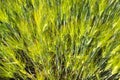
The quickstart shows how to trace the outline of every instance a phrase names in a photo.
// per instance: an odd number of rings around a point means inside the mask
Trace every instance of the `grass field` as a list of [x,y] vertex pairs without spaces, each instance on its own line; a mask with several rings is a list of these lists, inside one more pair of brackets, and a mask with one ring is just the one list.
[[0,0],[0,80],[120,80],[120,0]]

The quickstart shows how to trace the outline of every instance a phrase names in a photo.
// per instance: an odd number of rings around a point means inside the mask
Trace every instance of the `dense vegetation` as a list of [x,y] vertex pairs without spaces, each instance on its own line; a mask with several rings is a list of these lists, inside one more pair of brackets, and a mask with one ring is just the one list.
[[7,80],[11,79],[18,80],[118,80],[120,76],[120,0],[0,0],[0,80]]

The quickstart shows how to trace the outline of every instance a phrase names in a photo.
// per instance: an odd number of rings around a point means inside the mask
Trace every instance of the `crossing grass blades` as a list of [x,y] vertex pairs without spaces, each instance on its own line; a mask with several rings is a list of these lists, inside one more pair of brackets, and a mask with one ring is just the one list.
[[119,80],[120,76],[120,0],[0,0],[0,80]]

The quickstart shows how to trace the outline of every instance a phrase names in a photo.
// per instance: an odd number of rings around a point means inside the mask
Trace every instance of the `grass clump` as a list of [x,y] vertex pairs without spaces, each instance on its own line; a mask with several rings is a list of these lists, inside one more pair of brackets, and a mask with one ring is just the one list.
[[0,78],[4,80],[14,79],[15,80],[111,80],[118,80],[120,76],[120,36],[120,0],[0,0]]

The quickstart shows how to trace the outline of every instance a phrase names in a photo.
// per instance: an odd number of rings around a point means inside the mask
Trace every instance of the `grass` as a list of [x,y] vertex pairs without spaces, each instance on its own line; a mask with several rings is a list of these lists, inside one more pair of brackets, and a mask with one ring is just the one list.
[[118,80],[120,76],[120,23],[120,0],[0,0],[0,78],[3,80],[8,80],[12,79],[17,80]]

